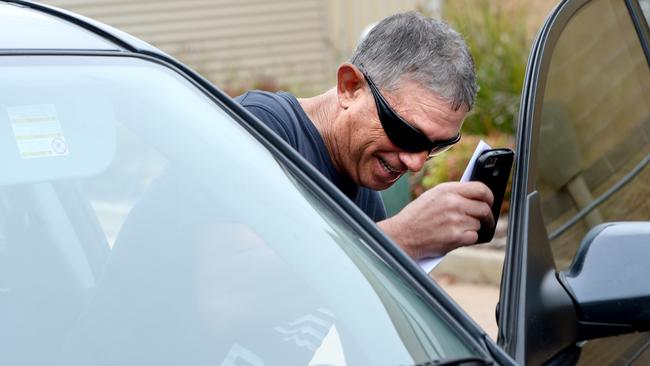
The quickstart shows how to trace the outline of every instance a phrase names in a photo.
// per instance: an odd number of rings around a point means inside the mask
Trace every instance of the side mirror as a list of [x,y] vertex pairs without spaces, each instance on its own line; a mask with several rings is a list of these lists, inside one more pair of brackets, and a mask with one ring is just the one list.
[[559,274],[560,280],[569,292],[575,303],[579,322],[584,324],[581,339],[588,339],[603,336],[602,332],[616,334],[650,330],[650,244],[650,222],[618,222],[599,225],[590,230],[583,240],[569,269]]

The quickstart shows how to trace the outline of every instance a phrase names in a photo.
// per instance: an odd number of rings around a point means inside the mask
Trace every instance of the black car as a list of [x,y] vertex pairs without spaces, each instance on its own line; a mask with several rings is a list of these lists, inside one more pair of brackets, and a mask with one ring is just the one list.
[[33,2],[0,1],[0,305],[0,364],[7,365],[337,365],[594,364],[649,362],[650,311],[650,169],[650,37],[646,0],[567,0],[559,4],[543,26],[532,49],[521,103],[506,258],[497,316],[500,329],[495,343],[355,206],[278,137],[205,79],[169,56],[139,40],[100,23]]

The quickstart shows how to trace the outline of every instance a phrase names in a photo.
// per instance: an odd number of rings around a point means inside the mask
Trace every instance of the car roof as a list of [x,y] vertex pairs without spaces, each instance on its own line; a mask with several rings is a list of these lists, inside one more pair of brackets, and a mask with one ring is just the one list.
[[0,3],[0,22],[3,26],[3,32],[0,32],[0,49],[50,49],[83,50],[121,50],[119,46],[82,27],[49,14],[17,4],[9,3]]
[[64,10],[31,1],[15,0],[0,0],[0,22],[3,26],[3,30],[0,34],[0,51],[13,50],[57,50],[68,51],[72,50],[91,51],[117,51],[146,52],[156,54],[165,54],[163,52],[143,41],[126,33],[92,19]]

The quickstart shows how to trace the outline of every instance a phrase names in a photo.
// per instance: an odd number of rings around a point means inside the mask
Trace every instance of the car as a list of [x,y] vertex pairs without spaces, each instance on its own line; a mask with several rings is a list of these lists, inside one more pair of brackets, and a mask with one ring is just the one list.
[[499,331],[495,342],[352,203],[276,135],[208,81],[178,61],[142,41],[96,21],[34,2],[5,0],[0,2],[0,167],[0,363],[10,365],[63,364],[67,365],[445,365],[623,363],[650,361],[650,286],[647,260],[650,256],[650,95],[648,1],[629,0],[564,0],[552,11],[535,40],[527,68],[518,126],[507,248],[497,315]]

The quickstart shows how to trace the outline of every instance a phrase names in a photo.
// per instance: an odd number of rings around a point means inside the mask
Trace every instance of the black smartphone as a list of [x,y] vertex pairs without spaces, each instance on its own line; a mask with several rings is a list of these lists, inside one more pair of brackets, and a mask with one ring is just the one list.
[[[469,181],[479,181],[487,185],[493,193],[494,199],[491,209],[494,218],[495,226],[498,219],[510,172],[513,165],[514,153],[511,149],[504,148],[498,149],[491,149],[483,151],[477,159]],[[495,231],[495,227],[489,228],[482,226],[478,232],[478,239],[477,244],[489,242],[493,238]]]

